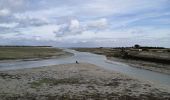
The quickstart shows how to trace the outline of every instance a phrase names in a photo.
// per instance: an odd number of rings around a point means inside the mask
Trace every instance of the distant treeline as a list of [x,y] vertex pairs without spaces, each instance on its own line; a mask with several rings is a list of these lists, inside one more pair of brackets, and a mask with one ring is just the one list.
[[139,49],[166,49],[163,47],[139,47]]
[[31,46],[19,45],[0,45],[0,47],[53,47],[51,46]]
[[[125,49],[129,49],[131,48],[138,49],[167,49],[163,47],[153,47],[143,46],[141,47],[137,47],[139,48],[133,47],[115,47],[112,49],[123,49],[121,48]],[[100,48],[101,48],[101,47],[100,46]]]

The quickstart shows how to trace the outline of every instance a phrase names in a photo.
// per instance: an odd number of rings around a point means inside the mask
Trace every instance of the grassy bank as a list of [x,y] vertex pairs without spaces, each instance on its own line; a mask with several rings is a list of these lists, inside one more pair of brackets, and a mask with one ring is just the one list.
[[72,48],[78,51],[87,52],[93,52],[91,53],[106,55],[108,57],[115,57],[127,59],[132,59],[141,60],[161,63],[165,63],[170,64],[170,54],[169,49],[143,49],[127,48]]
[[21,59],[25,59],[40,58],[46,58],[56,56],[61,56],[66,54],[66,52],[65,52],[60,49],[49,47],[0,47],[0,60],[8,60]]
[[128,48],[123,48],[123,51],[122,48],[72,48],[78,51],[85,52],[89,52],[97,54],[105,55],[108,59],[126,63],[132,66],[136,67],[150,70],[164,73],[169,74],[170,74],[170,54],[169,49],[163,49],[157,48],[159,49],[147,48],[147,49],[145,48],[141,50],[142,49]]

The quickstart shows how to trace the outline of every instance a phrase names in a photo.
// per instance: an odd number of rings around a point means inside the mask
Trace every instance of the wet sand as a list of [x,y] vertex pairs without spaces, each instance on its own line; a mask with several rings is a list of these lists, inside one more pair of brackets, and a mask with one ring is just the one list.
[[116,72],[103,69],[97,66],[91,64],[85,63],[78,64],[67,64],[50,66],[46,66],[37,68],[25,69],[6,71],[0,71],[0,100],[97,100],[142,100],[140,99],[147,100],[166,100],[170,99],[170,91],[157,86],[147,81],[138,80]]

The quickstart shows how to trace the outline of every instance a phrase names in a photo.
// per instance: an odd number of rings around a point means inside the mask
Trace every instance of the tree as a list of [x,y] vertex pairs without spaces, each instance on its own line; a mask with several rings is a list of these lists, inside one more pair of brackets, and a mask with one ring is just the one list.
[[140,45],[136,44],[133,46],[136,48],[140,48]]

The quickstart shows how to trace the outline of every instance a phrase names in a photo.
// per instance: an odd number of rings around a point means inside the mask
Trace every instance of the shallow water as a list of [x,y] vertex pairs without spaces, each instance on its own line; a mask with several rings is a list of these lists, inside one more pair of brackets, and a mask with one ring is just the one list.
[[111,70],[112,70],[123,73],[127,75],[146,80],[148,80],[150,81],[161,85],[170,86],[170,75],[160,73],[142,69],[132,67],[122,63],[113,61],[108,61],[105,56],[101,55],[94,54],[85,52],[79,52],[74,50],[66,49],[64,50],[68,52],[74,53],[74,56],[57,59],[48,59],[33,61],[17,61],[1,62],[0,65],[0,70],[11,70],[15,69],[30,68],[45,66],[52,65],[60,64],[64,64],[75,63],[76,61],[76,60],[80,62],[85,62],[97,65],[98,66]]

